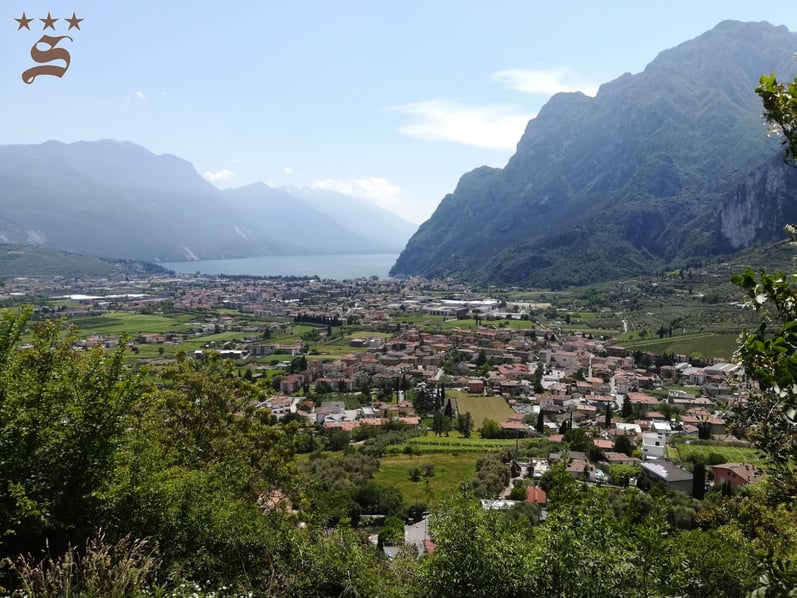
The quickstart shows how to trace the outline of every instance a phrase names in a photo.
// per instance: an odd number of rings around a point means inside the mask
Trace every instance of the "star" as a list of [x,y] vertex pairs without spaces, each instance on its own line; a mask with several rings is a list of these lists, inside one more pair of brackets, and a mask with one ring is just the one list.
[[77,18],[75,13],[73,10],[73,14],[71,19],[65,19],[69,24],[68,30],[71,30],[73,28],[80,30],[80,26],[79,23],[85,19],[79,18],[81,19]]
[[44,29],[45,31],[48,27],[54,30],[55,30],[54,23],[60,19],[54,18],[52,18],[50,12],[48,12],[48,15],[46,19],[38,19],[44,23],[43,31]]
[[14,19],[19,23],[18,30],[21,30],[23,27],[29,30],[30,30],[29,23],[35,19],[27,18],[25,12],[23,12],[22,17],[18,19]]

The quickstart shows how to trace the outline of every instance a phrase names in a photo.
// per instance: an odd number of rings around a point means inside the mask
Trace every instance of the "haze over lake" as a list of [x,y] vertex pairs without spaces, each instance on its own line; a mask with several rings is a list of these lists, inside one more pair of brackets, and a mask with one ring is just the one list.
[[200,273],[214,275],[220,274],[258,276],[317,276],[323,279],[331,279],[340,280],[374,276],[384,279],[388,277],[388,272],[397,259],[397,254],[340,254],[333,255],[270,256],[251,258],[178,262],[165,262],[158,264],[181,274]]

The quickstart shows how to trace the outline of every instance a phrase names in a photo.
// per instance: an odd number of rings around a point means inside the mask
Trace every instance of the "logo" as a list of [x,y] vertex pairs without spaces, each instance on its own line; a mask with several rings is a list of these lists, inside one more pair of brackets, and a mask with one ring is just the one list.
[[[42,23],[42,31],[46,32],[31,46],[30,55],[33,61],[39,65],[29,68],[22,73],[22,80],[27,84],[31,84],[40,76],[54,76],[60,78],[67,72],[71,63],[71,55],[65,47],[60,47],[74,41],[72,35],[55,35],[57,31],[56,23],[63,21],[62,28],[68,24],[66,32],[82,30],[80,24],[84,19],[77,17],[74,11],[71,18],[54,18],[49,11],[46,18],[29,18],[24,11],[21,17],[13,19],[18,23],[17,31],[25,30],[32,31],[38,28],[37,20]],[[47,34],[48,29],[52,31],[54,35]],[[35,29],[30,29],[32,24]]]

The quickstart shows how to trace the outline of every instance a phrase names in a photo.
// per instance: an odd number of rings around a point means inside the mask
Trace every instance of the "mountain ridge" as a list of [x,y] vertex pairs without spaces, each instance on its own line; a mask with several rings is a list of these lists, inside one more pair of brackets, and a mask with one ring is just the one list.
[[[412,232],[403,237],[396,231],[383,231],[381,238],[367,237],[349,229],[300,198],[261,183],[230,190],[220,190],[201,177],[191,163],[173,154],[158,154],[129,141],[102,140],[67,143],[52,140],[39,145],[0,145],[0,204],[0,242],[37,245],[114,259],[134,259],[148,261],[173,261],[251,257],[277,255],[398,252]],[[386,223],[393,216],[385,214]]]
[[[593,282],[606,277],[619,277],[687,257],[684,246],[711,256],[723,245],[721,229],[705,230],[713,212],[728,204],[737,186],[758,169],[766,168],[780,147],[764,135],[760,103],[754,89],[761,74],[775,70],[784,75],[793,75],[797,34],[768,24],[724,21],[709,32],[661,53],[639,74],[621,76],[602,85],[594,98],[576,92],[555,94],[528,124],[514,154],[503,169],[476,169],[462,176],[454,192],[444,198],[430,219],[422,224],[394,265],[390,275],[452,276],[484,283],[561,285]],[[746,236],[766,241],[753,233]]]

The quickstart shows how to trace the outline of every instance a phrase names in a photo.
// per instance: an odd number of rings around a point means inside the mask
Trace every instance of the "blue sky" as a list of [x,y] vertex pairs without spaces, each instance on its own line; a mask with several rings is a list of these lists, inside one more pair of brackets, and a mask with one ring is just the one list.
[[[0,144],[109,139],[131,140],[157,153],[172,153],[193,162],[198,172],[222,188],[255,182],[328,188],[364,197],[417,223],[426,219],[463,173],[481,165],[504,166],[528,122],[554,92],[576,90],[594,94],[598,85],[628,72],[640,72],[659,52],[696,36],[726,19],[766,21],[797,31],[797,1],[771,0],[765,3],[705,0],[572,2],[411,0],[393,1],[269,1],[205,2],[130,0],[0,0],[0,95],[5,117],[0,125]],[[62,78],[41,75],[30,86],[22,81],[21,73],[34,65],[29,49],[43,33],[41,19],[49,12],[59,20],[49,35],[64,35],[73,10],[82,21],[59,46],[69,49],[72,64]],[[34,19],[30,31],[16,28],[23,12]]]

